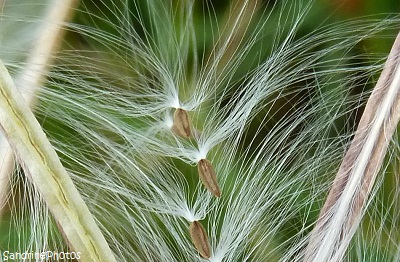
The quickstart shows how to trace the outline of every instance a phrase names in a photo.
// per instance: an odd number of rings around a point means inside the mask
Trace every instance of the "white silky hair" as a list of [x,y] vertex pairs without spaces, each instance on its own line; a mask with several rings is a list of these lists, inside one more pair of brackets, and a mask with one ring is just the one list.
[[[355,87],[373,86],[388,54],[348,54],[359,44],[375,37],[394,39],[394,34],[387,31],[397,29],[400,19],[397,15],[382,19],[356,20],[321,27],[300,38],[297,33],[314,2],[287,1],[264,8],[260,2],[248,0],[239,1],[229,12],[228,26],[224,26],[210,2],[200,3],[204,10],[204,28],[198,28],[194,11],[199,3],[194,1],[127,1],[85,1],[77,13],[78,21],[66,25],[71,34],[82,41],[70,42],[56,55],[52,71],[47,74],[47,82],[38,96],[39,102],[35,111],[52,143],[103,233],[118,261],[207,261],[198,254],[189,237],[189,222],[201,220],[208,234],[212,252],[209,261],[302,261],[309,236],[356,126],[354,112],[361,111],[370,91],[354,92]],[[317,251],[329,262],[332,249],[346,249],[345,261],[398,261],[400,254],[398,232],[398,188],[388,185],[398,183],[398,134],[394,135],[383,167],[364,211],[364,217],[351,242]],[[17,172],[12,179],[12,227],[21,240],[16,246],[21,250],[63,249],[66,245],[47,211],[45,202],[21,172]],[[213,163],[222,192],[221,198],[215,198],[202,186],[194,167],[199,160],[205,157]],[[173,112],[177,107],[188,111],[195,130],[193,137],[187,140],[176,136],[171,132]],[[11,52],[0,52],[1,57],[16,76],[23,67],[23,56],[10,57]],[[262,46],[265,40],[268,52],[252,57],[255,47]],[[263,19],[250,22],[245,21],[248,15]],[[240,36],[241,24],[247,28]],[[251,63],[253,67],[245,68],[244,63]],[[199,54],[200,46],[206,51]]]

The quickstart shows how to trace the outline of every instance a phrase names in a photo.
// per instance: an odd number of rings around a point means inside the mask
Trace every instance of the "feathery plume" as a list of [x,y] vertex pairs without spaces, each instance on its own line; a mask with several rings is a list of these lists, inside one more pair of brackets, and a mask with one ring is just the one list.
[[[67,24],[69,32],[62,50],[54,54],[53,67],[46,75],[45,88],[37,95],[38,105],[36,115],[76,188],[99,227],[109,248],[117,261],[303,261],[311,231],[355,127],[376,75],[382,70],[385,55],[371,50],[368,42],[393,37],[392,30],[398,30],[399,16],[393,16],[382,19],[344,21],[310,30],[315,20],[315,1],[267,1],[241,0],[211,5],[209,1],[134,1],[116,0],[107,2],[83,0],[74,22]],[[368,199],[369,205],[342,259],[352,261],[363,261],[366,257],[380,261],[396,261],[398,241],[394,233],[399,220],[396,198],[400,191],[388,184],[396,184],[398,144],[398,136],[394,136],[388,148],[388,159],[380,172],[389,175],[378,177]],[[45,201],[21,172],[16,174],[11,182],[11,208],[9,230],[15,230],[22,240],[12,247],[17,250],[45,250],[50,246],[62,251],[67,246],[46,208]],[[7,63],[12,72],[14,63]]]

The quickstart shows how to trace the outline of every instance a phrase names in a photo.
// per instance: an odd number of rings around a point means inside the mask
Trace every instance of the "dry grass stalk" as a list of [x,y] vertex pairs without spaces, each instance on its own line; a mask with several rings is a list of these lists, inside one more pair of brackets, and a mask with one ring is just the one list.
[[195,221],[190,224],[190,228],[189,228],[192,241],[195,247],[202,257],[207,259],[210,258],[211,254],[210,249],[208,238],[206,231],[200,222],[196,221]]
[[219,197],[220,197],[221,193],[216,176],[215,170],[214,169],[210,161],[206,159],[201,159],[198,163],[198,170],[199,176],[201,180],[204,185],[214,196]]
[[385,155],[391,138],[398,124],[400,117],[400,32],[394,43],[383,70],[377,83],[368,101],[353,140],[343,160],[311,236],[305,255],[304,261],[341,261],[349,243],[361,219],[364,208]]

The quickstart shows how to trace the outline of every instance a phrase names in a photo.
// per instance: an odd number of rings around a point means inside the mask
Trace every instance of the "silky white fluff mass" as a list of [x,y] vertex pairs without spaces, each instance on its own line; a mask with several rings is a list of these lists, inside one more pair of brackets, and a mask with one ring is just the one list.
[[[394,38],[400,19],[394,15],[379,19],[353,20],[319,27],[302,36],[303,24],[314,1],[283,1],[269,3],[253,0],[235,1],[222,12],[208,1],[83,1],[76,11],[74,22],[65,24],[68,34],[60,51],[55,53],[51,71],[45,74],[46,80],[39,94],[35,113],[99,226],[118,261],[210,261],[214,262],[259,261],[302,261],[311,232],[344,154],[349,145],[366,101],[388,55],[357,51],[363,43],[375,38]],[[397,228],[399,221],[398,159],[399,151],[397,133],[390,144],[386,159],[368,201],[363,219],[350,243],[345,248],[345,261],[398,261],[400,252]],[[11,178],[10,203],[11,213],[9,235],[0,247],[27,250],[67,249],[67,245],[46,207],[46,200],[42,198],[20,170]],[[0,50],[0,56],[15,77],[23,68],[28,47],[12,48],[9,44],[10,34],[1,34],[0,48],[7,44],[7,49]],[[219,198],[214,197],[201,183],[196,166],[200,159],[208,159],[214,167],[221,193]],[[189,232],[189,223],[199,220],[207,231],[211,252],[210,258],[203,258],[193,244]],[[181,108],[189,114],[192,134],[187,140],[172,133],[175,110]],[[12,17],[4,7],[2,20],[12,22]],[[17,2],[5,1],[6,5],[18,7]],[[23,35],[36,37],[34,30]],[[11,25],[1,24],[1,31]]]

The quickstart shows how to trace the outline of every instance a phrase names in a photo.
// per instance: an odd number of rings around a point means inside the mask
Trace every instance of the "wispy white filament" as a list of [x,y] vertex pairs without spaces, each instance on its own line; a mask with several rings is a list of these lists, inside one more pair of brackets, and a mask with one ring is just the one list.
[[[399,17],[362,22],[350,21],[322,27],[302,37],[298,32],[306,30],[307,13],[314,3],[306,1],[282,1],[265,5],[259,1],[243,0],[221,10],[201,1],[114,1],[86,1],[77,12],[77,20],[67,26],[70,33],[63,50],[55,54],[54,69],[47,74],[46,88],[38,95],[39,104],[36,114],[61,158],[78,190],[88,206],[118,261],[205,261],[193,244],[189,230],[191,222],[201,220],[210,242],[210,261],[301,261],[309,236],[332,180],[356,126],[359,111],[363,108],[376,75],[381,69],[386,54],[358,54],[358,47],[376,36],[381,39],[394,36],[382,30],[396,29]],[[362,261],[382,253],[389,262],[399,255],[391,250],[400,243],[394,233],[399,220],[394,200],[388,201],[381,177],[375,189],[368,209],[344,258],[349,261]],[[44,226],[51,229],[52,224],[34,189],[25,183],[23,174],[18,174],[12,183],[14,200],[11,228],[18,227],[20,219],[30,221],[19,233],[31,236],[31,242],[42,248],[53,245],[59,249],[64,247],[59,234],[46,236],[38,229]],[[201,158],[212,162],[222,194],[216,199],[200,182],[196,165]],[[176,107],[186,110],[191,120],[192,136],[186,139],[171,132]],[[18,203],[17,180],[21,183],[31,197]],[[393,160],[400,149],[395,137],[389,153]],[[399,164],[389,160],[382,172],[391,173]],[[16,71],[23,66],[9,63],[9,67]],[[21,202],[29,210],[18,212]],[[384,245],[382,239],[388,235],[390,244]],[[17,247],[22,249],[33,246],[22,243]],[[394,187],[389,194],[400,195]],[[388,218],[388,225],[380,221]]]

